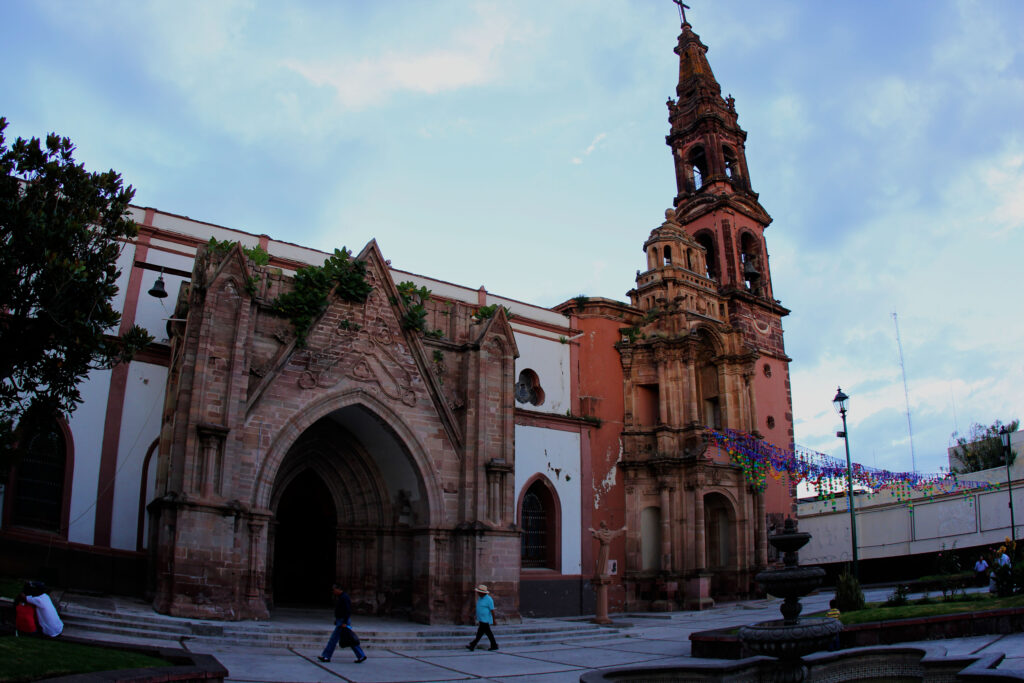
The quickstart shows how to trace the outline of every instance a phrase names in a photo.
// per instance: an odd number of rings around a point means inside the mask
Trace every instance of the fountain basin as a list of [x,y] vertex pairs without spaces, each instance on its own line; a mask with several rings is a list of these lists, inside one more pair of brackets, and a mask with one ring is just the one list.
[[776,569],[761,571],[755,576],[755,580],[762,585],[768,594],[782,598],[792,598],[805,596],[820,586],[824,580],[825,572],[822,568],[814,566],[806,567],[789,567],[782,569]]
[[[874,647],[811,655],[803,660],[803,680],[809,682],[850,683],[916,683],[920,681],[1024,681],[1024,672],[996,668],[1005,656],[998,653],[979,655],[947,655],[944,647],[936,645],[910,647],[904,646]],[[642,681],[664,683],[728,681],[732,683],[789,680],[787,668],[777,659],[761,656],[733,661],[695,659],[685,666],[624,668],[589,672],[581,676],[580,683],[638,683]]]
[[842,630],[842,624],[836,618],[801,618],[794,624],[781,620],[768,621],[741,627],[739,631],[739,638],[749,650],[761,655],[766,655],[782,659],[797,659],[813,652],[827,649],[836,642],[836,637]]

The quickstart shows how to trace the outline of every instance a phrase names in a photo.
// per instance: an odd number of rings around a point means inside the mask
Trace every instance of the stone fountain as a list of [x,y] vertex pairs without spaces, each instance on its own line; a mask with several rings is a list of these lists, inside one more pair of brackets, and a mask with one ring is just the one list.
[[759,654],[775,657],[780,660],[775,681],[803,681],[807,672],[802,660],[803,656],[829,647],[842,629],[841,621],[831,618],[800,618],[802,607],[800,599],[819,587],[826,574],[820,567],[801,567],[798,563],[798,550],[810,540],[811,534],[797,532],[794,521],[787,517],[783,532],[770,537],[769,542],[783,554],[784,564],[782,568],[768,569],[758,573],[755,578],[765,589],[768,594],[785,599],[780,608],[783,619],[763,622],[739,628],[739,637],[748,649]]
[[741,627],[738,636],[748,650],[763,655],[737,660],[693,658],[689,663],[671,666],[644,666],[590,671],[580,677],[581,683],[620,683],[696,681],[737,683],[749,681],[768,682],[810,681],[887,683],[928,681],[1024,680],[1024,675],[1012,671],[994,670],[1005,655],[998,653],[983,655],[949,655],[942,646],[880,646],[816,654],[804,661],[803,656],[829,648],[843,628],[839,620],[830,618],[800,618],[802,607],[799,600],[821,585],[825,574],[820,567],[799,567],[797,551],[809,541],[810,534],[797,532],[794,521],[787,518],[783,532],[768,539],[783,554],[784,567],[760,572],[755,578],[771,595],[783,598],[782,619]]

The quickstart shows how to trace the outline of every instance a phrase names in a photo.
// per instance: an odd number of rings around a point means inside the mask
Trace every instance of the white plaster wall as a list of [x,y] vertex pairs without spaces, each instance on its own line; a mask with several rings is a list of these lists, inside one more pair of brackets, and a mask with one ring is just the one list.
[[[136,551],[140,494],[144,459],[147,451],[159,436],[160,418],[167,373],[167,368],[146,363],[132,362],[129,368],[119,440],[118,459],[114,483],[114,495],[111,543],[114,548]],[[155,470],[155,460],[150,466]]]
[[[965,494],[954,494],[929,500],[921,496],[912,505],[887,502],[874,505],[872,501],[856,500],[856,510],[859,558],[866,559],[937,551],[943,548],[967,548],[995,543],[1010,535],[1008,503],[1008,492],[1004,489],[997,491],[976,490]],[[811,533],[813,537],[800,552],[801,562],[809,564],[848,561],[851,554],[848,511],[843,504],[835,511],[808,512],[806,504],[800,504],[800,531]],[[1024,521],[1016,512],[1024,509],[1024,482],[1014,482],[1014,506],[1018,537],[1024,527]]]
[[[997,543],[1010,535],[1009,493],[1006,488],[1007,472],[1004,466],[958,476],[958,481],[968,490],[955,493],[935,495],[929,492],[910,491],[912,506],[891,491],[880,491],[869,499],[861,495],[855,497],[859,558],[864,559],[939,551],[943,548],[966,548]],[[833,512],[830,501],[801,501],[798,506],[799,531],[812,533],[812,538],[800,552],[801,563],[810,564],[850,560],[849,513],[843,500]],[[1024,537],[1024,458],[1021,453],[1022,432],[1014,432],[1010,440],[1016,458],[1010,469],[1017,538]],[[905,498],[907,491],[898,492]],[[1000,486],[993,491],[991,484]]]
[[80,387],[83,402],[71,416],[69,421],[74,447],[74,469],[72,473],[68,541],[90,545],[94,542],[95,510],[103,434],[111,370],[93,371]]
[[213,224],[195,220],[186,217],[157,211],[154,214],[152,223],[154,227],[172,232],[201,238],[205,241],[212,237],[221,240],[240,241],[243,246],[250,247],[259,245],[260,236]]
[[[572,575],[581,573],[581,479],[580,434],[572,432],[517,425],[515,431],[516,447],[515,490],[517,502],[521,496],[525,482],[539,472],[548,478],[558,495],[562,518],[561,543],[562,574]],[[520,519],[520,510],[516,507],[516,521]]]
[[926,503],[921,503],[914,506],[914,528],[915,540],[944,539],[955,536],[977,532],[977,515],[974,498],[955,497]]
[[[1009,492],[1004,489],[983,494],[979,497],[980,525],[982,531],[1007,530],[1005,535],[1009,535]],[[1020,529],[1024,526],[1024,481],[1019,480],[1014,484],[1013,491],[1014,521],[1016,525],[1018,539],[1022,537]]]
[[[123,315],[129,278],[130,276],[135,255],[135,244],[125,244],[116,262],[116,264],[120,271],[120,274],[116,282],[118,290],[111,302],[112,306]],[[111,329],[107,331],[112,334],[117,334],[117,329]]]
[[544,402],[538,406],[516,403],[517,407],[564,415],[571,408],[571,378],[570,345],[561,343],[558,339],[544,339],[516,332],[515,338],[520,354],[515,364],[516,381],[522,370],[529,368],[536,372],[545,395]]
[[[849,514],[845,509],[836,513],[799,518],[799,532],[811,533],[811,539],[799,552],[800,563],[806,565],[852,561],[849,525]],[[858,530],[862,527],[858,523]]]

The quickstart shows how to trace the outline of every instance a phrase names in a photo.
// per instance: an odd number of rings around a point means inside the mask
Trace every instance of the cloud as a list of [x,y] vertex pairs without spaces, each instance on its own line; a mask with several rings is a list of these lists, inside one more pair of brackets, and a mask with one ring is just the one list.
[[326,58],[310,59],[288,58],[281,63],[314,86],[327,87],[334,91],[339,106],[348,110],[359,110],[385,102],[403,93],[437,94],[491,83],[501,74],[497,60],[498,49],[509,39],[512,26],[509,20],[496,13],[478,14],[476,23],[455,32],[449,45],[424,51],[390,52],[355,59],[341,54]]
[[572,164],[578,165],[583,163],[583,158],[591,155],[601,144],[607,137],[607,133],[601,132],[595,136],[595,137],[583,152],[583,157],[573,157],[571,161]]
[[[996,151],[951,166],[936,201],[904,206],[900,197],[886,199],[868,219],[849,226],[843,249],[820,259],[808,251],[784,255],[782,282],[799,273],[800,289],[786,302],[795,312],[787,327],[787,343],[796,358],[792,376],[797,442],[819,449],[834,448],[835,418],[828,402],[838,382],[856,400],[850,414],[851,429],[884,430],[861,438],[872,443],[880,459],[909,469],[909,445],[899,441],[906,438],[905,403],[891,311],[898,311],[906,366],[918,468],[933,472],[944,465],[949,433],[974,421],[988,424],[997,418],[1008,420],[1024,412],[1024,404],[1014,387],[1024,373],[1017,359],[1023,330],[1016,316],[1015,291],[995,284],[1013,282],[1019,270],[1020,237],[1024,224],[1020,198],[1024,187],[1024,146],[1012,135]],[[812,293],[827,291],[833,295],[823,298]]]

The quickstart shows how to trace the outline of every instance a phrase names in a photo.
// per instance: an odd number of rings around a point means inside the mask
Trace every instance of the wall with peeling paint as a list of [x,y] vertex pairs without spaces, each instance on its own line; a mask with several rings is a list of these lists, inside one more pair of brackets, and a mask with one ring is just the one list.
[[[579,575],[581,570],[581,484],[580,433],[517,425],[515,430],[516,450],[515,487],[517,498],[521,500],[524,485],[537,473],[544,475],[558,494],[561,511],[561,554],[563,575]],[[520,519],[520,511],[517,507],[516,518]]]
[[558,337],[546,338],[516,332],[515,337],[520,355],[515,364],[516,378],[523,369],[532,369],[538,376],[545,395],[544,402],[537,406],[527,405],[517,403],[517,407],[563,415],[571,410],[571,392],[570,347],[568,343],[561,343]]

